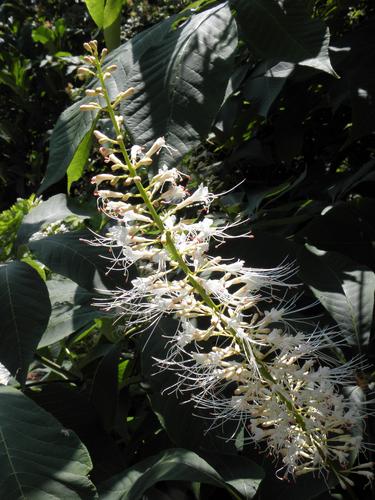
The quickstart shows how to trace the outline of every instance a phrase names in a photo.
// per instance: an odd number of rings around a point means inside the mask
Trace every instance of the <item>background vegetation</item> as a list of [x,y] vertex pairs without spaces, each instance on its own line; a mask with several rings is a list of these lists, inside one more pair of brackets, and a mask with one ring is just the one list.
[[[337,354],[346,361],[360,354],[367,358],[369,369],[358,374],[358,385],[347,388],[354,399],[370,398],[374,384],[373,313],[375,284],[374,159],[375,87],[375,7],[370,0],[253,1],[248,0],[181,2],[160,1],[92,2],[37,0],[26,2],[14,0],[0,4],[0,262],[0,312],[0,360],[14,376],[9,386],[0,387],[0,498],[93,498],[160,499],[238,498],[319,499],[372,498],[371,488],[358,481],[353,492],[342,492],[334,483],[330,494],[326,481],[307,476],[290,485],[275,479],[275,467],[260,450],[253,450],[238,436],[235,442],[225,440],[231,429],[208,432],[205,420],[193,416],[194,409],[161,390],[172,383],[168,371],[154,376],[152,357],[163,349],[163,333],[170,328],[166,320],[149,339],[124,334],[123,323],[91,306],[96,288],[124,287],[124,276],[107,272],[102,249],[85,244],[90,229],[102,232],[107,221],[97,213],[89,178],[104,168],[92,147],[90,135],[98,117],[78,112],[86,82],[76,76],[84,41],[94,38],[112,47],[109,59],[121,68],[114,78],[118,89],[135,86],[139,92],[122,110],[132,143],[148,144],[162,134],[177,153],[159,158],[192,174],[192,183],[206,182],[216,193],[244,181],[213,210],[250,219],[254,239],[220,248],[221,254],[244,259],[250,266],[274,266],[286,259],[296,261],[304,293],[300,304],[317,300],[313,311],[321,325],[338,325],[349,344]],[[373,442],[374,422],[370,419],[365,429],[367,442]]]

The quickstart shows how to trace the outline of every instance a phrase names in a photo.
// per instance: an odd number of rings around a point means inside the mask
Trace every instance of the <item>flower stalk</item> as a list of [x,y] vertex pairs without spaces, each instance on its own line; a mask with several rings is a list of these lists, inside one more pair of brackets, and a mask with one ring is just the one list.
[[[352,470],[351,458],[363,447],[361,439],[351,432],[362,422],[365,412],[356,408],[339,392],[339,387],[351,380],[355,363],[340,365],[327,352],[333,342],[336,346],[343,343],[340,335],[316,328],[312,334],[303,333],[304,320],[294,316],[303,310],[295,308],[298,297],[287,298],[293,287],[287,281],[294,274],[293,266],[286,264],[274,269],[256,269],[245,266],[245,262],[212,257],[208,253],[211,241],[223,242],[234,237],[230,230],[240,223],[218,223],[208,215],[208,207],[218,196],[211,193],[202,185],[191,195],[183,184],[188,176],[164,164],[150,181],[146,169],[163,147],[167,148],[164,138],[158,138],[145,154],[137,144],[128,152],[124,139],[123,120],[114,112],[119,103],[136,92],[133,88],[120,92],[112,102],[105,84],[116,69],[115,65],[102,67],[105,51],[99,55],[94,41],[84,45],[90,54],[85,60],[89,66],[86,70],[96,75],[100,86],[87,94],[98,99],[81,107],[83,111],[95,108],[107,114],[112,122],[115,138],[111,138],[99,131],[94,132],[106,162],[111,164],[113,174],[99,174],[93,178],[100,209],[116,223],[105,236],[97,235],[91,244],[109,247],[113,266],[126,270],[135,263],[140,271],[140,277],[133,279],[131,290],[113,290],[109,300],[102,299],[102,308],[119,309],[131,328],[144,329],[166,315],[177,317],[179,327],[169,338],[167,358],[159,361],[162,366],[176,371],[179,380],[172,389],[188,393],[197,407],[208,410],[213,418],[212,428],[223,420],[232,420],[245,427],[250,441],[265,448],[281,465],[283,476],[296,476],[309,472],[333,471],[344,485],[349,483],[346,475]],[[185,216],[186,208],[205,207],[193,220]],[[370,478],[372,471],[360,470]],[[107,183],[109,187],[101,190],[101,185]]]

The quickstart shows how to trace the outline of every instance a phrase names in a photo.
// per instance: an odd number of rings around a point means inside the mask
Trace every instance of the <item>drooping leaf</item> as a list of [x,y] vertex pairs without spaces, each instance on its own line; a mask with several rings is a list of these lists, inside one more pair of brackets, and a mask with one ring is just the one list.
[[336,75],[331,65],[328,51],[329,41],[329,30],[320,19],[310,17],[307,13],[304,3],[297,0],[290,0],[282,2],[275,0],[231,0],[230,4],[236,10],[236,19],[241,29],[241,33],[248,43],[250,48],[260,59],[271,59],[308,66]]
[[[236,488],[230,484],[225,482],[221,475],[208,463],[195,453],[184,449],[178,448],[164,451],[137,464],[133,467],[109,480],[103,484],[100,492],[102,500],[114,500],[118,499],[135,500],[141,500],[143,493],[159,481],[177,480],[206,483],[224,488],[238,496]],[[261,469],[255,465],[254,476],[259,482],[263,477]],[[246,498],[252,498],[252,495]]]
[[352,261],[345,256],[332,252],[319,251],[310,246],[299,253],[298,258],[301,268],[300,273],[304,280],[308,284],[315,295],[337,323],[343,334],[352,345],[357,345],[360,351],[362,345],[368,344],[373,318],[375,283],[375,275],[373,271]]
[[96,208],[92,210],[80,207],[73,199],[68,198],[65,194],[61,193],[51,197],[46,201],[44,201],[34,208],[25,216],[17,233],[17,244],[23,244],[27,242],[31,236],[43,226],[57,221],[73,215],[83,219],[87,218],[96,213]]
[[226,483],[231,485],[238,492],[242,495],[244,499],[250,499],[254,497],[265,474],[263,469],[257,464],[245,456],[232,455],[216,453],[211,453],[202,455],[207,461],[219,473]]
[[70,280],[66,278],[60,277],[48,281],[47,284],[52,307],[51,315],[46,329],[39,343],[38,348],[44,347],[52,344],[68,336],[83,327],[87,325],[102,314],[98,309],[91,306],[93,299],[93,295]]
[[281,62],[273,66],[267,61],[263,61],[249,76],[244,83],[244,96],[250,100],[251,111],[256,114],[266,117],[273,103],[280,93],[289,77],[293,71],[295,66],[293,63],[289,63]]
[[320,215],[316,215],[311,221],[299,231],[298,238],[310,245],[323,250],[334,251],[346,255],[352,260],[375,270],[374,259],[375,255],[373,242],[375,241],[375,230],[372,224],[373,217],[371,215],[372,203],[369,204],[370,199],[366,200],[352,200],[345,203],[341,202],[325,208]]
[[47,325],[51,311],[51,306],[46,285],[35,269],[25,263],[13,261],[0,265],[0,312],[2,320],[0,339],[0,360],[7,368],[22,384],[25,380],[29,364],[32,360],[39,341]]
[[107,248],[92,246],[86,242],[92,238],[91,233],[85,232],[73,232],[54,235],[38,240],[29,242],[29,248],[37,257],[42,262],[46,265],[53,271],[67,277],[82,287],[88,290],[108,288],[125,287],[127,280],[123,273],[119,271],[107,273],[110,262],[104,258],[108,255]]
[[97,498],[95,487],[87,477],[92,467],[90,458],[85,448],[73,432],[63,428],[52,416],[19,391],[9,387],[0,387],[0,497],[6,499],[30,499],[34,498],[42,499],[59,500],[63,498],[76,499],[92,499]]

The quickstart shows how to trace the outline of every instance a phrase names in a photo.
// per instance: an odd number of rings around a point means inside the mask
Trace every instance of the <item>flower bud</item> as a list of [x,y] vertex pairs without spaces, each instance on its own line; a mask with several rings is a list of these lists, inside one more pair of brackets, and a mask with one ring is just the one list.
[[156,153],[158,153],[161,148],[165,146],[165,141],[164,137],[159,137],[161,138],[158,138],[147,152],[146,151],[145,157],[149,157],[149,158],[155,154]]
[[79,75],[81,75],[88,76],[86,75],[95,76],[95,73],[88,68],[83,66],[77,69],[77,74]]
[[103,48],[101,52],[100,62],[102,63],[107,55],[108,54],[108,50],[107,48]]
[[86,111],[99,110],[102,108],[96,103],[88,103],[90,104],[81,105],[80,108],[81,111]]
[[123,193],[109,190],[99,190],[94,193],[94,194],[99,197],[104,198],[121,198],[123,197]]
[[91,178],[91,184],[96,184],[97,186],[101,183],[105,181],[112,181],[117,179],[117,177],[111,174],[99,174]]
[[94,65],[95,63],[95,58],[92,56],[84,56],[83,58],[85,62],[91,65]]
[[101,132],[97,130],[96,130],[93,132],[95,136],[99,143],[100,144],[101,144],[112,141],[106,136],[106,135]]

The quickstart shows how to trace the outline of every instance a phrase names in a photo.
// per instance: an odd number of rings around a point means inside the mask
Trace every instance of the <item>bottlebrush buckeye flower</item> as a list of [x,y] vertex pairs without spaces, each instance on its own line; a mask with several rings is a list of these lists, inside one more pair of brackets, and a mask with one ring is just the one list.
[[98,108],[109,116],[113,126],[115,138],[111,138],[99,131],[94,132],[99,144],[111,144],[111,151],[105,158],[113,173],[96,175],[91,181],[97,186],[98,207],[113,221],[105,236],[97,235],[91,243],[109,248],[110,268],[118,267],[126,272],[131,265],[137,265],[140,275],[131,281],[131,288],[113,290],[100,300],[100,306],[107,310],[115,309],[126,321],[127,325],[141,332],[167,315],[178,319],[178,329],[169,336],[167,358],[158,361],[159,366],[176,371],[177,381],[169,390],[181,391],[212,418],[212,428],[227,420],[237,421],[237,429],[244,428],[250,441],[256,446],[262,445],[279,463],[279,477],[296,476],[310,472],[333,472],[343,487],[353,483],[348,475],[353,473],[372,479],[371,464],[353,466],[352,459],[365,446],[356,431],[362,424],[367,412],[366,405],[358,406],[345,396],[342,387],[352,381],[357,360],[341,365],[329,353],[330,348],[344,343],[340,335],[318,327],[306,334],[302,309],[297,306],[298,295],[291,296],[294,286],[289,283],[294,273],[293,264],[285,264],[273,269],[258,269],[247,266],[244,261],[210,256],[210,246],[235,237],[250,237],[249,232],[234,236],[231,230],[242,222],[220,222],[209,215],[210,205],[219,197],[202,184],[193,192],[185,187],[188,176],[164,164],[152,178],[148,169],[154,159],[167,144],[163,137],[157,138],[149,149],[134,144],[128,153],[124,140],[123,120],[116,116],[115,108],[120,100],[133,94],[134,89],[122,92],[111,102],[105,80],[111,76],[116,67],[102,68],[103,56],[99,57],[96,42],[91,42],[85,46],[90,53],[87,70],[96,75],[100,85],[100,94],[96,101],[83,106],[83,110]]

